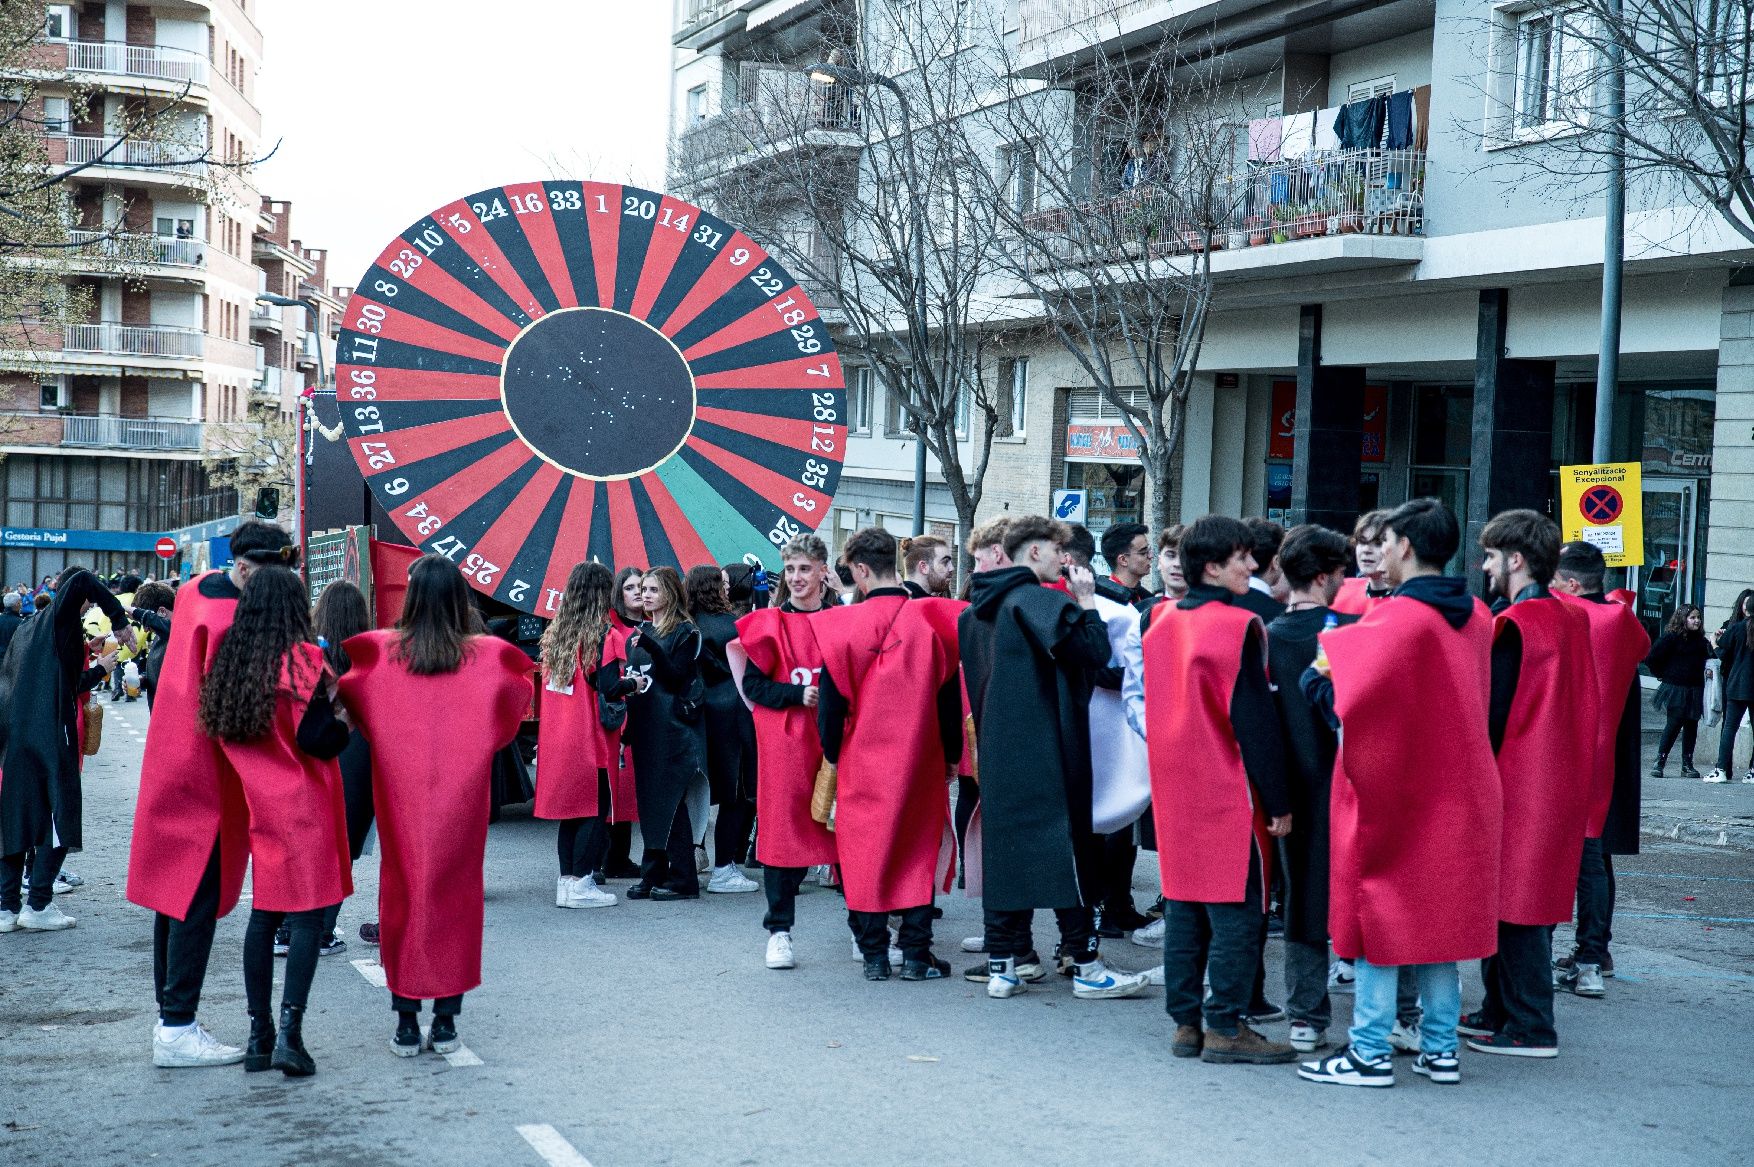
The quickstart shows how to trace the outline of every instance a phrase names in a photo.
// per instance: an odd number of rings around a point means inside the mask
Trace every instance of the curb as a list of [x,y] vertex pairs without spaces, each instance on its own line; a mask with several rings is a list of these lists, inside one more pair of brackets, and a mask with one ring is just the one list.
[[1647,813],[1642,816],[1641,836],[1645,838],[1671,840],[1718,848],[1754,853],[1754,822],[1745,817],[1676,817]]

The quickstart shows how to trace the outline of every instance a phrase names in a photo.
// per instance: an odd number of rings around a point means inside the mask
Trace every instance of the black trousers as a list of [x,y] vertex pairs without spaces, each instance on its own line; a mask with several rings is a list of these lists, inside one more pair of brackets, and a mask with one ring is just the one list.
[[767,904],[767,910],[763,919],[763,926],[771,933],[791,930],[795,922],[796,910],[796,898],[809,868],[787,868],[763,866],[763,881]]
[[319,956],[318,947],[326,932],[324,921],[328,909],[318,909],[285,914],[252,908],[244,938],[243,966],[247,1006],[251,1017],[266,1019],[270,1017],[274,961],[273,952],[274,936],[283,923],[289,928],[290,940],[281,1004],[303,1008],[307,1003]]
[[1724,703],[1724,712],[1720,735],[1718,755],[1716,763],[1718,768],[1728,773],[1732,769],[1734,748],[1737,735],[1744,717],[1749,714],[1751,702],[1726,699]]
[[700,887],[695,863],[693,837],[687,805],[680,803],[671,824],[669,837],[663,849],[657,849],[647,840],[641,867],[640,882],[650,887],[662,885],[684,894],[698,894]]
[[[1022,958],[1033,949],[1032,931],[1034,910],[988,910],[983,911],[984,930],[988,956],[995,959]],[[1053,909],[1060,935],[1062,953],[1081,963],[1087,963],[1097,958],[1099,941],[1095,933],[1094,909],[1087,906]]]
[[[464,994],[454,995],[433,1000],[433,1015],[441,1017],[455,1017],[460,1015]],[[392,994],[392,1007],[394,1012],[419,1014],[423,1004],[422,1000],[406,998]]]
[[[1259,861],[1252,857],[1243,902],[1207,903],[1167,899],[1165,904],[1164,961],[1166,1010],[1178,1025],[1199,1026],[1203,1015],[1207,1029],[1234,1035],[1241,1015],[1248,1012],[1265,929]],[[1202,981],[1210,979],[1210,994],[1202,992]]]
[[[608,825],[600,815],[560,820],[557,840],[560,875],[567,877],[587,877],[602,868],[610,845]],[[609,806],[610,794],[606,770],[598,769],[598,800],[600,808]]]
[[1608,955],[1612,934],[1611,926],[1616,896],[1616,887],[1611,855],[1606,851],[1602,839],[1586,839],[1581,861],[1577,893],[1576,960],[1581,963],[1601,964]]
[[740,792],[736,796],[720,803],[714,831],[713,864],[722,867],[729,864],[742,864],[747,858],[755,816],[755,802]]
[[154,924],[154,985],[161,1023],[167,1027],[185,1026],[195,1021],[215,931],[220,891],[220,843],[216,837],[206,870],[193,896],[185,919],[179,920],[161,913],[156,914]]
[[1658,751],[1659,765],[1666,760],[1678,737],[1682,746],[1681,753],[1683,765],[1689,768],[1693,766],[1697,742],[1699,722],[1698,718],[1684,718],[1673,712],[1668,712],[1661,736]]
[[0,910],[17,913],[25,904],[22,891],[23,875],[29,857],[30,883],[28,907],[39,912],[52,902],[55,878],[59,873],[67,851],[66,847],[49,847],[39,846],[30,851],[0,857]]
[[[932,904],[900,910],[901,921],[897,944],[906,960],[924,959],[929,953],[932,940]],[[863,956],[870,957],[888,954],[888,918],[891,913],[848,910],[849,927]]]
[[631,854],[633,822],[607,823],[608,842],[608,851],[605,862],[605,870],[611,873],[623,872],[632,867]]
[[1132,880],[1139,850],[1135,828],[1131,824],[1122,830],[1101,836],[1103,853],[1102,868],[1104,880],[1102,904],[1106,918],[1112,921],[1127,921],[1138,914],[1132,893]]
[[1486,994],[1482,1008],[1487,1024],[1513,1038],[1535,1045],[1556,1045],[1551,959],[1551,926],[1498,923],[1498,953],[1481,962]]

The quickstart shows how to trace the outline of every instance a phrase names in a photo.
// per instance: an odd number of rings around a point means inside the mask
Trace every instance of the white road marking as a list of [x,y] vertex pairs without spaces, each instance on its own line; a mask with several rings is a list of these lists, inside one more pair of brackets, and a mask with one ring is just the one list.
[[383,967],[374,960],[364,959],[357,959],[350,962],[365,980],[378,988],[387,988],[387,980]]
[[458,1067],[479,1066],[483,1064],[482,1060],[465,1045],[460,1045],[456,1050],[442,1055],[451,1066]]
[[581,1154],[550,1124],[524,1124],[516,1127],[517,1131],[550,1167],[591,1167],[590,1162]]

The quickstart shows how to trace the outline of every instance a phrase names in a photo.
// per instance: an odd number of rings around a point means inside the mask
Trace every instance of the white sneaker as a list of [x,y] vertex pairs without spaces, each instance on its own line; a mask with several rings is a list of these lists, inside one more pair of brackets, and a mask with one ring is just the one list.
[[794,969],[796,965],[789,932],[779,931],[771,934],[767,943],[765,961],[767,968],[777,970]]
[[26,906],[19,914],[17,920],[18,927],[25,930],[53,931],[74,928],[77,919],[64,914],[58,905],[52,903],[40,911]]
[[1747,784],[1754,785],[1754,769],[1750,769],[1741,780],[1742,784]]
[[153,1065],[162,1068],[190,1068],[236,1064],[244,1059],[244,1050],[217,1042],[198,1022],[179,1028],[168,1028],[160,1024],[155,1026],[153,1046]]
[[555,906],[559,908],[565,908],[569,906],[568,902],[569,894],[577,877],[561,876],[557,879],[555,901]]
[[1073,984],[1074,997],[1081,999],[1116,999],[1137,996],[1147,985],[1147,980],[1142,974],[1120,973],[1107,969],[1103,961],[1099,959],[1088,963],[1076,964],[1074,973]]
[[1144,976],[1148,985],[1156,987],[1164,987],[1166,982],[1164,966],[1160,964],[1144,971],[1140,975]]
[[568,908],[592,908],[612,906],[618,903],[618,897],[596,886],[593,876],[578,877],[573,880],[564,906]]
[[1398,1054],[1415,1055],[1421,1052],[1420,1036],[1417,1028],[1397,1020],[1387,1039],[1392,1050]]
[[1293,1022],[1290,1027],[1288,1040],[1293,1049],[1302,1052],[1315,1052],[1327,1044],[1326,1031],[1305,1022]]
[[710,893],[732,894],[737,893],[748,893],[760,890],[760,885],[746,877],[736,864],[729,864],[714,869],[705,890]]
[[1353,993],[1355,986],[1355,971],[1353,961],[1335,960],[1330,967],[1328,986],[1331,993]]
[[710,860],[704,846],[696,846],[696,860],[697,874],[705,874],[711,870]]
[[63,871],[56,876],[53,885],[53,891],[56,896],[70,894],[85,885],[82,877],[70,872]]
[[1716,768],[1704,775],[1703,782],[1711,784],[1719,784],[1728,783],[1730,780],[1726,772],[1721,768]]
[[981,953],[986,951],[986,940],[984,934],[962,938],[960,945],[961,951],[968,953]]
[[1141,947],[1161,949],[1163,944],[1165,924],[1161,918],[1145,926],[1134,930],[1129,937],[1132,943]]
[[0,933],[10,933],[18,927],[18,913],[9,911],[0,910]]
[[1015,958],[1006,958],[1001,961],[989,961],[989,975],[987,983],[987,996],[993,999],[1006,999],[1026,992],[1028,985],[1018,976]]

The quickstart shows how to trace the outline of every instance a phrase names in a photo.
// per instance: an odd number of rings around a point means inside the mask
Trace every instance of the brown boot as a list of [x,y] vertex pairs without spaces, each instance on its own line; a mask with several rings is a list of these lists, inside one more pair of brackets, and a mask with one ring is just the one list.
[[1178,1025],[1173,1038],[1171,1051],[1173,1056],[1180,1058],[1191,1058],[1200,1056],[1204,1040],[1201,1028],[1197,1025]]
[[1290,1045],[1270,1041],[1246,1025],[1239,1025],[1237,1033],[1232,1037],[1215,1030],[1207,1032],[1202,1055],[1202,1061],[1218,1064],[1254,1064],[1259,1065],[1289,1063],[1296,1059],[1296,1052]]

